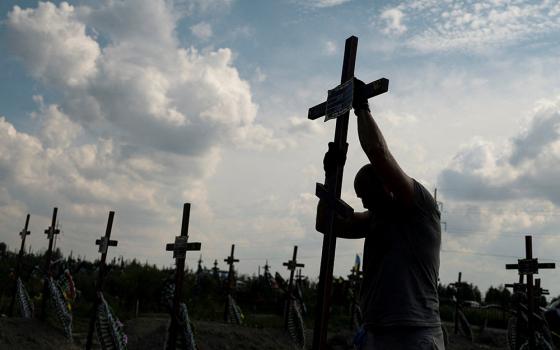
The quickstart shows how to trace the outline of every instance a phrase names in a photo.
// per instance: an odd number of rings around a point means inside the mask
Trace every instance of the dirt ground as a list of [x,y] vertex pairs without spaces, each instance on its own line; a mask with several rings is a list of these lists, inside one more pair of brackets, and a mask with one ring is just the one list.
[[69,342],[61,332],[46,324],[35,319],[7,318],[0,318],[0,349],[5,350],[40,350],[44,349],[63,350],[77,350],[81,348]]
[[[199,350],[291,350],[295,349],[292,345],[287,335],[280,329],[257,328],[253,327],[228,325],[216,322],[194,321],[196,340]],[[35,350],[41,349],[50,350],[68,350],[83,349],[85,334],[76,333],[74,343],[70,344],[64,337],[61,332],[37,320],[1,318],[0,323],[0,350],[24,349]],[[125,323],[125,331],[129,339],[128,348],[132,350],[161,349],[164,342],[168,319],[163,316],[151,316],[130,320]],[[450,334],[448,350],[506,350],[505,331],[492,329],[480,334],[476,334],[474,344],[462,337]],[[329,349],[351,350],[352,333],[348,331],[337,333],[329,334]],[[307,342],[309,346],[312,338],[311,329],[307,331]],[[452,329],[450,324],[447,329]]]

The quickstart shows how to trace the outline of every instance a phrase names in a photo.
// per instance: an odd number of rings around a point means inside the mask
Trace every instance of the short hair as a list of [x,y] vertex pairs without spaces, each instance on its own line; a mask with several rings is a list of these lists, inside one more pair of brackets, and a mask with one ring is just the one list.
[[374,166],[370,162],[360,168],[355,177],[354,184],[354,188],[356,193],[360,192],[359,189],[363,191],[369,189],[374,191],[378,191],[382,189],[383,185],[383,181]]

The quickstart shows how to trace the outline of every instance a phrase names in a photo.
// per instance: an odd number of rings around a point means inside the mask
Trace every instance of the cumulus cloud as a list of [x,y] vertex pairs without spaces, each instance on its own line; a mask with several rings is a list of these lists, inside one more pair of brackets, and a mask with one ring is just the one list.
[[[175,32],[176,20],[165,2],[143,1],[139,2],[117,1],[94,7],[74,7],[63,2],[59,6],[41,2],[37,8],[24,10],[15,7],[8,17],[7,28],[13,53],[19,57],[33,76],[58,89],[66,97],[59,103],[71,118],[90,130],[109,131],[132,145],[170,152],[188,154],[204,154],[213,144],[232,142],[236,144],[249,143],[265,134],[273,134],[255,123],[257,107],[253,101],[249,83],[241,78],[233,64],[232,50],[225,48],[202,53],[191,47],[180,47]],[[88,27],[109,43],[101,49],[96,37],[86,33]],[[209,34],[199,25],[199,34]]]
[[202,40],[207,40],[213,35],[213,31],[211,26],[209,23],[205,22],[200,22],[190,27],[192,33],[198,38]]
[[[482,2],[445,2],[430,0],[402,1],[399,5],[384,8],[379,15],[380,21],[386,25],[380,29],[389,34],[408,34],[404,40],[404,45],[417,50],[426,52],[462,49],[475,50],[483,50],[490,47],[506,45],[558,30],[560,26],[560,14],[557,9],[558,4],[549,1],[537,2],[523,0],[514,2],[504,1]],[[407,25],[402,24],[405,17]]]
[[335,42],[330,40],[329,40],[325,42],[324,46],[324,50],[327,55],[334,55],[337,51],[337,46]]
[[386,21],[386,26],[383,32],[390,34],[396,34],[398,35],[404,33],[408,28],[402,23],[404,15],[400,9],[396,8],[391,8],[386,10],[381,13],[380,18]]
[[6,22],[8,44],[13,53],[20,57],[31,75],[46,82],[72,86],[84,84],[88,78],[96,74],[98,67],[96,62],[102,52],[96,40],[86,34],[86,25],[76,18],[76,12],[74,7],[64,2],[57,6],[49,2],[40,2],[36,9],[23,9],[16,5],[8,15]]
[[560,206],[560,192],[556,183],[560,173],[560,115],[560,98],[541,101],[535,109],[532,117],[525,128],[506,145],[496,145],[479,139],[464,147],[455,157],[450,165],[440,174],[439,181],[441,187],[450,189],[449,196],[456,199],[477,200],[535,199],[548,201]]
[[[0,119],[0,202],[11,203],[0,207],[0,217],[28,211],[48,216],[47,208],[58,204],[68,219],[69,237],[87,245],[80,237],[112,209],[117,211],[117,217],[130,225],[123,234],[136,237],[140,243],[144,237],[159,242],[171,236],[164,229],[155,235],[156,227],[178,226],[178,209],[184,201],[193,201],[193,216],[200,218],[202,227],[211,220],[213,213],[208,201],[207,181],[215,172],[225,147],[285,149],[291,142],[278,137],[270,130],[257,122],[258,105],[253,101],[250,83],[241,78],[234,64],[234,55],[228,47],[200,52],[192,47],[182,45],[177,38],[176,27],[179,19],[173,6],[182,6],[189,11],[208,10],[204,2],[193,1],[173,4],[163,1],[123,1],[104,2],[89,6],[74,6],[64,3],[41,2],[34,8],[23,9],[16,6],[8,13],[5,25],[10,53],[17,57],[30,75],[54,92],[53,102],[36,95],[37,110],[32,113],[33,132],[17,130],[6,118]],[[161,256],[154,253],[151,244],[140,244],[133,251],[143,252],[146,257]],[[218,6],[230,1],[213,1]]]
[[351,0],[306,0],[304,3],[310,6],[320,8],[324,8],[336,6],[343,4],[350,1]]

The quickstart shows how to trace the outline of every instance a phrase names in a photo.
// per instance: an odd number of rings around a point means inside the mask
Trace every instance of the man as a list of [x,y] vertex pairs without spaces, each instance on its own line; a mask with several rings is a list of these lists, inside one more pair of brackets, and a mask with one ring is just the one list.
[[[382,134],[370,112],[367,99],[355,93],[353,107],[356,116],[360,143],[370,162],[357,172],[354,183],[356,193],[367,210],[345,219],[338,216],[335,221],[335,231],[338,238],[365,238],[363,261],[364,278],[361,289],[361,302],[367,339],[363,341],[361,349],[403,350],[410,349],[444,349],[439,312],[437,285],[439,269],[439,254],[441,242],[440,215],[436,202],[427,190],[403,171],[390,152]],[[338,155],[331,143],[324,160],[326,175],[332,174]],[[321,232],[326,232],[326,223],[327,204],[319,201],[316,228]],[[355,78],[355,92],[366,84]]]

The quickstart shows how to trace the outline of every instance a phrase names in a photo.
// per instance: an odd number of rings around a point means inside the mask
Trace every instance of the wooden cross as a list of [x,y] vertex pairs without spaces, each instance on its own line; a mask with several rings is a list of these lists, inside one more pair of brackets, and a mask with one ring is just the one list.
[[[336,213],[346,216],[352,213],[351,208],[340,199],[343,175],[344,162],[348,146],[346,141],[347,137],[349,114],[347,95],[344,90],[349,89],[344,85],[353,81],[358,39],[357,37],[353,36],[346,40],[343,65],[341,77],[341,85],[330,94],[328,100],[309,109],[308,118],[314,120],[326,114],[326,120],[336,118],[336,127],[333,145],[338,159],[336,170],[331,174],[326,174],[325,185],[317,184],[315,193],[330,204],[330,212],[327,216],[327,230],[323,237],[322,251],[315,322],[313,337],[313,350],[320,350],[326,347],[327,326],[328,324],[336,243],[336,232],[334,232],[335,217]],[[383,78],[364,86],[361,95],[370,98],[388,91],[388,80]],[[342,95],[336,92],[342,90]]]
[[10,304],[9,311],[9,315],[12,316],[14,307],[17,290],[17,281],[20,275],[21,263],[23,256],[25,248],[25,243],[27,235],[30,235],[30,231],[28,229],[29,222],[30,218],[30,214],[27,214],[25,225],[23,229],[19,233],[21,240],[20,250],[19,250],[14,278],[14,285],[12,298]]
[[106,260],[108,248],[110,246],[117,246],[118,241],[110,239],[114,216],[114,211],[110,211],[109,214],[105,235],[95,241],[95,244],[99,246],[98,250],[101,255],[98,276],[95,287],[96,291],[93,308],[91,312],[88,332],[86,344],[86,350],[91,349],[96,317],[102,291],[106,267]]
[[534,320],[533,315],[535,308],[534,301],[535,303],[535,291],[533,283],[533,275],[538,274],[539,269],[555,269],[555,263],[539,263],[537,258],[533,258],[532,245],[532,236],[528,235],[525,238],[525,259],[518,259],[518,264],[506,264],[506,269],[511,269],[518,270],[519,276],[526,276],[527,307],[528,311],[528,317],[527,324],[529,335],[529,350],[535,350],[536,346],[536,342],[534,330]]
[[60,234],[60,229],[56,228],[58,207],[54,207],[53,212],[51,226],[44,231],[49,241],[48,250],[47,249],[45,260],[46,258],[44,271],[45,275],[42,298],[41,315],[42,320],[46,319],[46,313],[47,301],[49,292],[48,283],[47,279],[51,277],[51,263],[53,246],[53,242],[55,235]]
[[173,257],[176,261],[175,284],[171,320],[168,344],[168,349],[174,350],[176,346],[177,329],[179,320],[180,304],[185,265],[186,253],[188,251],[200,251],[201,247],[201,242],[192,243],[188,242],[188,234],[190,210],[190,203],[185,203],[183,209],[182,223],[180,236],[176,236],[174,243],[170,243],[166,245],[166,251],[173,251]]
[[302,274],[302,269],[300,269],[302,268],[298,269],[298,272],[296,276],[296,283],[301,284],[304,279],[304,276]]
[[212,270],[214,278],[218,279],[219,277],[219,271],[217,259],[215,259]]
[[297,263],[297,256],[298,246],[294,246],[292,260],[283,263],[283,267],[285,265],[290,272],[290,277],[288,287],[288,293],[289,295],[292,291],[293,283],[293,279],[295,272],[296,268],[301,267],[305,267],[305,264],[299,263]]
[[546,295],[550,295],[549,290],[541,288],[541,280],[540,278],[536,278],[535,281],[535,300],[536,298],[537,302],[541,302],[540,301],[541,296]]
[[235,276],[234,263],[240,261],[234,258],[235,244],[231,244],[231,251],[230,256],[223,260],[229,265],[227,285],[226,286],[226,299],[224,311],[224,322],[228,324],[229,316],[229,296],[232,292],[235,287]]
[[229,265],[228,276],[228,281],[227,290],[228,292],[235,287],[235,278],[234,263],[239,262],[239,260],[234,258],[234,256],[235,244],[231,244],[231,251],[230,256],[223,260]]
[[298,246],[294,246],[293,251],[293,255],[292,260],[283,263],[283,266],[286,266],[290,273],[288,288],[286,292],[286,298],[284,310],[284,324],[286,330],[288,326],[288,315],[289,303],[292,296],[293,283],[293,279],[295,272],[296,268],[300,267],[304,267],[305,265],[297,262],[297,254]]

